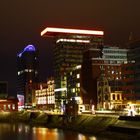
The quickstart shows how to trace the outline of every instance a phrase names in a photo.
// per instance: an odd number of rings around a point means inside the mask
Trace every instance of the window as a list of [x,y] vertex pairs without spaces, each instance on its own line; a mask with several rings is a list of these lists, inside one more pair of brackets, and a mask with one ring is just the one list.
[[15,110],[15,104],[12,104],[12,109]]
[[111,95],[113,96],[113,100],[115,100],[115,94]]
[[77,79],[80,78],[80,74],[77,74]]
[[117,100],[120,100],[120,95],[118,93],[117,98]]
[[108,95],[105,95],[105,100],[108,100]]
[[72,92],[75,93],[75,88],[73,88]]
[[9,103],[8,108],[9,109],[11,109],[11,105]]
[[106,92],[108,92],[108,88],[106,86],[105,91]]
[[80,83],[77,83],[77,87],[80,87]]
[[6,110],[6,105],[3,105],[4,110]]

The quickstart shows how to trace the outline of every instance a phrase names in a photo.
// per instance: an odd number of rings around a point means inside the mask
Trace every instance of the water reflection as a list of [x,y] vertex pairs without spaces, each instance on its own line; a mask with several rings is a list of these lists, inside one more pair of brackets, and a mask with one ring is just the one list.
[[58,140],[57,136],[58,138],[58,133],[57,129],[52,129],[42,128],[38,128],[34,127],[32,130],[33,134],[33,139],[42,140],[46,140],[47,137],[47,140]]
[[32,127],[28,125],[22,124],[9,124],[1,123],[0,126],[0,140],[11,140],[9,139],[16,140],[100,140],[96,138],[96,137],[84,135],[79,133],[69,131],[65,131],[58,129],[51,129],[39,127]]

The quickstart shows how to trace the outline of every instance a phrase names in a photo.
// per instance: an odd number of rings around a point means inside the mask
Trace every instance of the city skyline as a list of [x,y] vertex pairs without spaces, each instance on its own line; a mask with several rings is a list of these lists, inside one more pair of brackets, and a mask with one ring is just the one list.
[[110,0],[107,2],[104,1],[100,2],[96,0],[89,0],[89,2],[74,1],[66,2],[62,0],[58,2],[54,1],[47,1],[35,2],[32,0],[25,2],[15,0],[11,2],[7,1],[1,2],[0,14],[1,16],[1,35],[2,35],[0,43],[0,61],[1,65],[0,74],[0,81],[8,81],[9,88],[9,92],[15,92],[16,72],[16,56],[19,51],[29,44],[35,45],[39,51],[40,59],[40,69],[41,79],[45,80],[48,76],[53,74],[52,71],[52,39],[45,39],[40,36],[40,32],[46,25],[58,27],[81,28],[87,29],[90,28],[94,29],[95,28],[103,30],[105,33],[105,44],[113,44],[122,45],[126,43],[131,31],[135,39],[136,38],[140,39],[139,27],[140,19],[138,14],[140,1],[135,0],[135,2],[127,1],[122,1],[120,0],[113,2]]

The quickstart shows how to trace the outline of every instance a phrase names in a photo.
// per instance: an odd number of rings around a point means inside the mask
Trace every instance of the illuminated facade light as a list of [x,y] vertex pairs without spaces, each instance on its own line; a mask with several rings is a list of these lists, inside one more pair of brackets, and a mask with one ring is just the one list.
[[77,74],[77,79],[81,78],[80,77],[80,74]]
[[67,88],[61,88],[53,90],[56,92],[63,91],[67,91]]
[[77,69],[81,69],[81,65],[77,65],[76,68]]
[[80,87],[80,83],[77,83],[77,87]]
[[103,31],[89,30],[74,29],[59,28],[54,28],[49,27],[45,28],[41,33],[41,36],[45,35],[47,33],[52,33],[50,32],[55,33],[63,33],[76,34],[91,35],[102,35],[100,36],[104,35],[104,32]]
[[59,39],[55,42],[57,43],[62,42],[67,42],[80,43],[90,43],[90,40],[85,40],[73,39]]
[[74,89],[73,87],[72,92],[75,93],[75,88]]
[[21,52],[16,56],[21,57],[24,52],[31,52],[31,51],[35,52],[36,50],[34,46],[32,45],[27,45],[22,52]]

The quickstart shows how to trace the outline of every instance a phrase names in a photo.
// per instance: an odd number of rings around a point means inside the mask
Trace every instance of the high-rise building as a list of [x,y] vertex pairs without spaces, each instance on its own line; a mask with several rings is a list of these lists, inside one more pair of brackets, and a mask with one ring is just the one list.
[[123,49],[116,46],[106,46],[108,45],[104,46],[102,51],[103,53],[103,58],[105,62],[106,63],[111,65],[112,64],[120,64],[128,62],[127,61],[127,53],[128,49]]
[[136,102],[137,100],[139,103],[140,97],[140,54],[139,56],[140,52],[140,40],[135,40],[137,41],[133,41],[129,42],[128,47],[129,51],[128,49],[128,63],[123,65],[122,67],[123,73],[123,84],[124,82],[123,87],[124,95],[127,99],[127,100]]
[[[97,103],[100,101],[102,105],[100,106],[103,106],[103,104],[105,97],[110,96],[109,94],[109,90],[105,87],[107,87],[107,85],[103,86],[103,82],[100,80],[101,82],[101,86],[99,86],[97,85],[98,79],[106,79],[106,81],[104,83],[108,83],[111,92],[121,91],[121,78],[122,80],[121,73],[121,64],[126,62],[127,60],[127,50],[125,49],[121,49],[117,47],[104,46],[102,49],[90,49],[84,53],[81,75],[81,91],[83,98],[83,103],[85,104],[89,104],[91,103],[95,105],[95,109],[97,107]],[[103,94],[103,90],[105,88],[104,92]],[[107,97],[106,100],[107,102]],[[109,102],[109,97],[108,100]]]
[[82,104],[80,92],[80,77],[81,69],[81,65],[77,65],[79,66],[74,67],[71,71],[67,72],[67,98],[70,100],[76,100],[77,105],[78,104]]
[[66,72],[70,70],[78,65],[82,64],[83,56],[83,52],[91,48],[98,48],[102,46],[103,44],[103,37],[104,33],[103,31],[89,30],[74,29],[58,28],[52,28],[48,27],[41,32],[41,36],[47,37],[50,36],[54,37],[55,42],[54,51],[54,68],[55,88],[55,93],[56,103],[60,102],[59,103],[59,105],[63,105],[63,102],[65,102],[67,95],[67,83]]
[[17,95],[24,95],[24,102],[25,106],[31,105],[32,103],[32,91],[36,82],[38,81],[38,57],[36,48],[32,45],[29,45],[25,47],[21,52],[17,54]]

